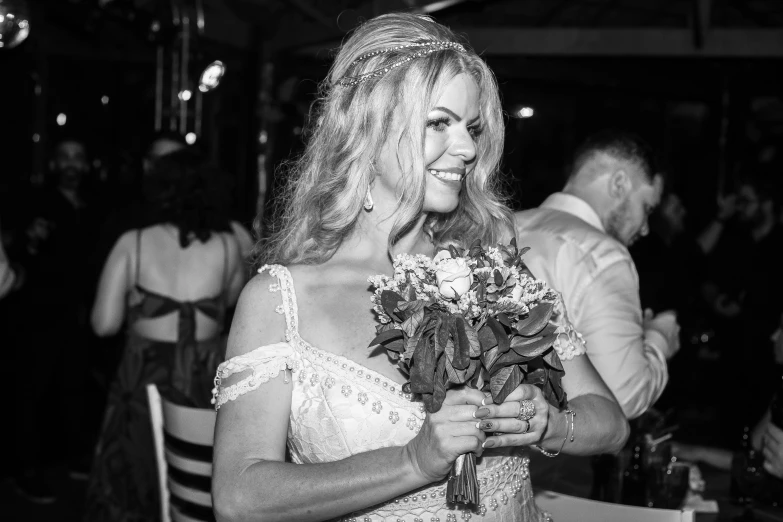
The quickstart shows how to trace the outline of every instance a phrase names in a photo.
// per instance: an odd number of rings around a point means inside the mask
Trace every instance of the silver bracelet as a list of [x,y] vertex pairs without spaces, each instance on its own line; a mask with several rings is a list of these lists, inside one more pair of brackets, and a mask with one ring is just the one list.
[[[560,447],[556,453],[552,453],[546,450],[540,446],[535,444],[531,445],[538,450],[544,455],[548,457],[555,457],[559,455],[565,445],[566,441],[570,439],[570,442],[574,443],[574,426],[575,412],[569,409],[564,412],[566,416],[567,427],[566,434],[562,442]],[[571,434],[569,438],[569,421],[568,417],[570,414],[570,432]]]

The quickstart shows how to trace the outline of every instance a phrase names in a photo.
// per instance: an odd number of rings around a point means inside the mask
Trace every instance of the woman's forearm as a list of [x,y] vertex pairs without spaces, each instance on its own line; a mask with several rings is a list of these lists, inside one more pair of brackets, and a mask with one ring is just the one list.
[[550,426],[547,430],[540,446],[549,452],[555,453],[562,447],[562,453],[577,455],[588,455],[606,453],[615,453],[621,450],[629,435],[628,423],[619,405],[614,401],[597,394],[586,394],[570,399],[568,408],[574,412],[573,429],[571,429],[571,415],[552,409],[550,416]]
[[300,465],[275,461],[265,461],[252,464],[233,476],[216,479],[213,491],[216,517],[219,522],[256,521],[319,521],[331,519],[370,507],[426,485],[427,481],[416,469],[406,447],[384,448],[359,454],[336,462]]

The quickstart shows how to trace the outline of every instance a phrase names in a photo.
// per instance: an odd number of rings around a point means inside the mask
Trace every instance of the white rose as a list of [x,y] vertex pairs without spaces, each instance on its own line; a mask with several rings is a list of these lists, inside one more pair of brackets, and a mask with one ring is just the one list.
[[[448,299],[455,299],[469,291],[472,284],[472,272],[465,259],[461,258],[454,259],[452,258],[441,257],[437,266],[436,273],[439,293]],[[436,258],[440,257],[440,252]]]

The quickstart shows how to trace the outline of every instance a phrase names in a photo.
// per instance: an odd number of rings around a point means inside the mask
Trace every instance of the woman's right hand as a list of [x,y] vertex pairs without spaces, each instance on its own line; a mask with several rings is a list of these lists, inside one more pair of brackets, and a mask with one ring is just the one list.
[[460,455],[472,452],[479,456],[483,453],[482,445],[487,436],[478,428],[479,420],[489,414],[489,410],[485,408],[481,412],[484,393],[471,388],[448,389],[442,406],[438,412],[427,415],[419,432],[406,446],[407,454],[416,472],[426,479],[428,483],[437,481],[445,477],[451,469],[454,462]]

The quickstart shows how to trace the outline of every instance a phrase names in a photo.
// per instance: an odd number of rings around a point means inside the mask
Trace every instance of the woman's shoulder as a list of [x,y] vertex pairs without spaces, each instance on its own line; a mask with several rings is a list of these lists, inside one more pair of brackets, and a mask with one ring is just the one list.
[[263,345],[272,344],[284,341],[287,326],[284,312],[282,292],[278,271],[266,269],[258,273],[247,282],[241,292],[236,307],[227,357],[235,356],[249,351]]

